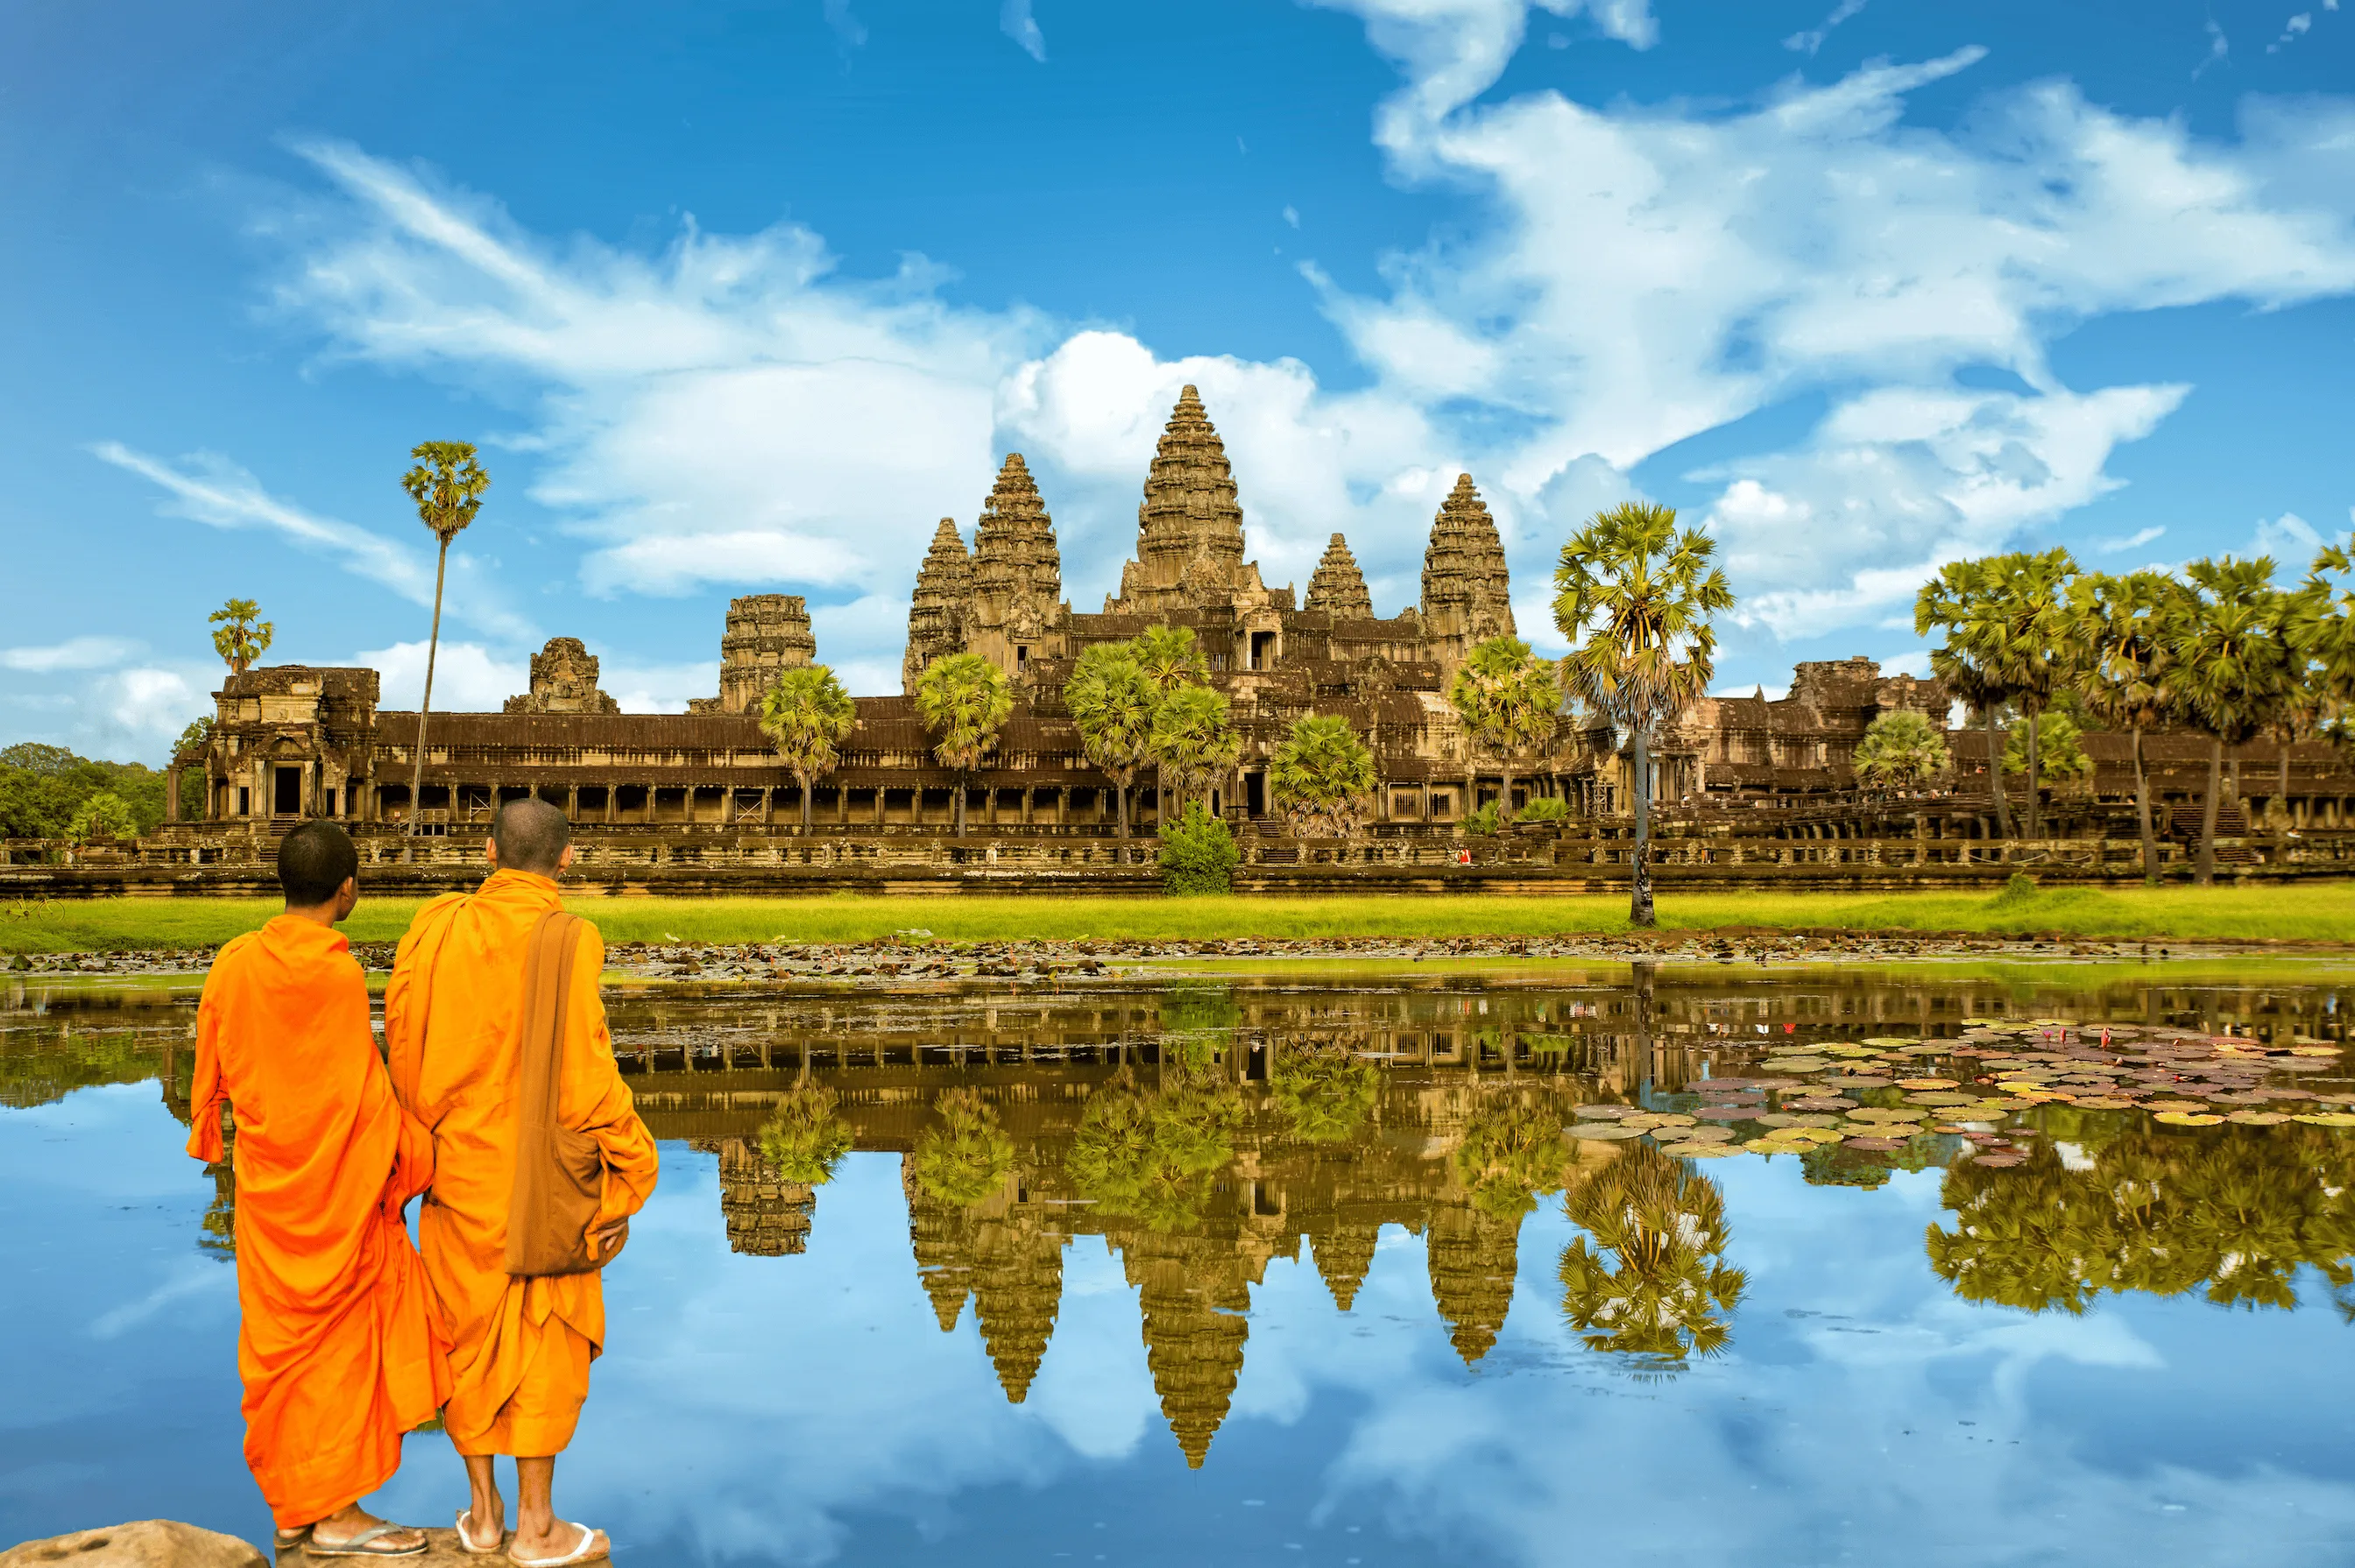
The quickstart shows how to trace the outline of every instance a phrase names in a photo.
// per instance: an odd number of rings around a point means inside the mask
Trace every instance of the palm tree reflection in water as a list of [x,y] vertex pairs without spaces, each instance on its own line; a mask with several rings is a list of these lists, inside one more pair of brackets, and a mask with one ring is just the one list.
[[1636,1144],[1591,1179],[1565,1193],[1565,1212],[1589,1234],[1574,1238],[1562,1253],[1560,1268],[1565,1317],[1591,1349],[1646,1358],[1657,1370],[1674,1370],[1690,1358],[1719,1355],[1731,1343],[1727,1317],[1738,1305],[1747,1284],[1745,1275],[1722,1262],[1728,1237],[1721,1193],[1715,1182],[1647,1145]]
[[2131,1131],[2095,1149],[2088,1168],[2070,1169],[2048,1145],[2017,1170],[1956,1166],[1945,1177],[1942,1200],[1955,1213],[1954,1229],[1931,1225],[1925,1241],[1932,1267],[1964,1300],[2083,1315],[2102,1294],[2131,1291],[2174,1296],[2197,1291],[2218,1306],[2289,1310],[2296,1306],[2296,1275],[2301,1266],[2313,1265],[2330,1286],[2341,1317],[2355,1321],[2355,1167],[2347,1139],[2327,1130],[2278,1126],[2188,1136]]

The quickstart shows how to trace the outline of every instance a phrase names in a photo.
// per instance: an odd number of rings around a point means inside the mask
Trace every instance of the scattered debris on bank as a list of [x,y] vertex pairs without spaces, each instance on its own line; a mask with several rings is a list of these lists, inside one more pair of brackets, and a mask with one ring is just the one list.
[[[2055,931],[2024,935],[1807,928],[1733,927],[1705,931],[1412,939],[1399,937],[1130,941],[1098,939],[947,944],[915,932],[858,943],[803,944],[782,939],[763,944],[619,943],[608,946],[608,971],[635,979],[748,982],[900,983],[923,980],[1095,978],[1196,960],[1296,960],[1343,962],[1530,959],[1754,965],[1955,960],[2080,959],[2111,961],[2318,952],[2312,944],[2283,942],[2168,941],[2074,937]],[[202,974],[211,964],[214,948],[13,955],[5,965],[14,974],[160,976]],[[390,970],[395,944],[354,944],[353,954],[372,973]]]

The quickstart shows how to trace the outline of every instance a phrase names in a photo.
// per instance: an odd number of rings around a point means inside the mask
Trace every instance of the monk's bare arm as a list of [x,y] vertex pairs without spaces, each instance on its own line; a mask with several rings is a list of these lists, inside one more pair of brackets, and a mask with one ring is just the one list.
[[608,1173],[597,1223],[602,1230],[635,1213],[652,1195],[659,1169],[655,1142],[634,1109],[634,1100],[619,1072],[598,987],[604,954],[601,936],[584,922],[567,1010],[570,1019],[559,1112],[564,1125],[597,1137]]

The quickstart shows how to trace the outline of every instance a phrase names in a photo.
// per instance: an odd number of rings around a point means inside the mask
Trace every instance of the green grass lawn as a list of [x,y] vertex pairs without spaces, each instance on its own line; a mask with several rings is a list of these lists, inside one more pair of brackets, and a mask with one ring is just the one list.
[[[839,896],[825,898],[582,898],[575,904],[613,941],[861,941],[918,927],[942,940],[1289,938],[1615,933],[1626,929],[1625,896],[1125,899]],[[1662,927],[1791,926],[2018,933],[2046,931],[2113,938],[2355,940],[2355,881],[2219,888],[2055,889],[2021,894],[1759,892],[1664,896],[1658,905]],[[277,908],[264,898],[116,898],[0,905],[0,954],[212,945],[261,924]],[[358,942],[397,939],[421,900],[366,899],[346,929]]]

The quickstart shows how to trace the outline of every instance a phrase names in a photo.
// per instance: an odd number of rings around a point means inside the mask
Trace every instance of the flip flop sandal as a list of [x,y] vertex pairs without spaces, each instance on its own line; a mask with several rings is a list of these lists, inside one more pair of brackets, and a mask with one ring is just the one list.
[[274,1547],[277,1552],[282,1553],[302,1546],[309,1538],[312,1527],[304,1526],[293,1530],[276,1530],[274,1533]]
[[423,1541],[410,1546],[397,1547],[382,1544],[385,1538],[409,1531],[413,1528],[389,1522],[383,1522],[370,1527],[344,1541],[331,1544],[321,1541],[314,1533],[306,1547],[308,1554],[318,1557],[378,1558],[419,1556],[427,1552],[429,1543]]
[[485,1556],[500,1554],[505,1537],[503,1531],[498,1541],[488,1547],[474,1545],[466,1522],[472,1509],[468,1509],[459,1510],[455,1519],[454,1531],[460,1549],[467,1554]]
[[510,1562],[521,1568],[566,1568],[571,1564],[605,1560],[610,1556],[610,1541],[604,1546],[593,1548],[599,1533],[595,1529],[583,1525],[575,1525],[583,1532],[580,1543],[570,1552],[559,1556],[545,1558],[528,1558],[517,1555],[511,1547],[507,1553]]

